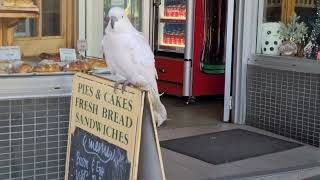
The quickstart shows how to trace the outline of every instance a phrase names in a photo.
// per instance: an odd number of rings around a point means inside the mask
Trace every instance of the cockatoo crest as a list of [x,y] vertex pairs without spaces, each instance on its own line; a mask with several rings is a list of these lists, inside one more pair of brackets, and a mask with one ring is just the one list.
[[125,10],[119,7],[114,7],[110,9],[108,15],[109,21],[107,29],[109,32],[124,33],[135,31],[135,30],[125,13]]

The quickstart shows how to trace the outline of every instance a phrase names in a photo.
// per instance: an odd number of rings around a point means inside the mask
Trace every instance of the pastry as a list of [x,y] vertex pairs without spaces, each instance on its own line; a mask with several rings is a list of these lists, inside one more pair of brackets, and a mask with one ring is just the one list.
[[90,59],[87,61],[90,66],[90,69],[93,70],[99,69],[103,69],[107,67],[106,61],[102,60],[94,59]]
[[1,61],[0,59],[0,74],[9,74],[11,72],[12,68],[12,64],[10,62],[6,61]]
[[24,7],[32,7],[34,5],[32,0],[15,0],[15,6]]
[[45,60],[43,60],[38,64],[42,65],[46,65],[45,64],[49,65],[53,65],[58,63],[53,60],[43,59]]
[[59,65],[57,64],[40,64],[33,69],[34,72],[43,73],[59,72],[61,72],[61,69]]
[[27,64],[23,64],[21,65],[16,69],[16,73],[32,73],[33,71],[33,67],[31,65]]
[[58,54],[54,54],[42,53],[38,56],[42,59],[54,60],[56,62],[60,62],[61,60],[60,59],[60,55]]
[[51,64],[53,65],[49,65],[49,72],[60,72],[61,70],[60,66],[57,64]]
[[69,64],[68,64],[66,69],[67,71],[76,72],[88,72],[90,70],[90,66],[87,62],[83,61],[75,61],[77,62],[73,62]]
[[74,63],[70,63],[67,67],[67,69],[65,70],[72,72],[80,72],[81,70],[80,66],[78,64]]
[[48,72],[49,70],[49,65],[39,65],[33,68],[34,73],[35,72],[40,73]]

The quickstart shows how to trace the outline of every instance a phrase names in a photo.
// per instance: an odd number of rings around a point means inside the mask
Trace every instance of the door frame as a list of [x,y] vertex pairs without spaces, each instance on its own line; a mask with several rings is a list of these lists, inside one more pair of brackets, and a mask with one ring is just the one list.
[[233,60],[234,58],[233,69],[233,80],[232,82],[233,86],[232,91],[233,97],[232,102],[233,106],[232,113],[232,121],[236,124],[245,124],[246,117],[247,95],[247,70],[248,62],[251,58],[256,52],[258,27],[257,28],[259,17],[259,8],[261,4],[265,0],[259,0],[255,1],[249,0],[236,0],[235,23],[234,49],[235,50]]
[[235,4],[234,0],[228,0],[227,3],[227,11],[226,34],[225,41],[226,39],[225,52],[225,82],[224,103],[224,110],[223,121],[226,122],[230,122],[230,114],[232,107],[232,103],[231,105],[232,100],[232,96],[231,92],[232,86],[232,74],[233,54],[233,44],[234,24],[234,14]]

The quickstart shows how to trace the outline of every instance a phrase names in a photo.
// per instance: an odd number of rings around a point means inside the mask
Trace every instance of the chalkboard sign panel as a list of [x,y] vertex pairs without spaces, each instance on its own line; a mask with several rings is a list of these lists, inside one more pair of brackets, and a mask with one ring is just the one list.
[[69,180],[85,180],[89,179],[96,180],[130,180],[130,174],[131,164],[128,160],[127,153],[126,151],[95,136],[81,129],[77,128],[71,138],[71,149],[73,149],[70,154],[69,171]]

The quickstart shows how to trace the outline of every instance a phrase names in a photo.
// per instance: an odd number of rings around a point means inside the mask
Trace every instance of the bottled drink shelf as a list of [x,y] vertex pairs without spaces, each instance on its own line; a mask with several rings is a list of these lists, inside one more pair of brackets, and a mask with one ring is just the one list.
[[180,53],[184,53],[185,46],[183,45],[176,45],[166,44],[162,44],[160,45],[159,46],[159,50],[162,51],[173,52]]
[[184,17],[162,17],[164,18],[160,18],[160,22],[163,23],[186,23],[186,18]]

